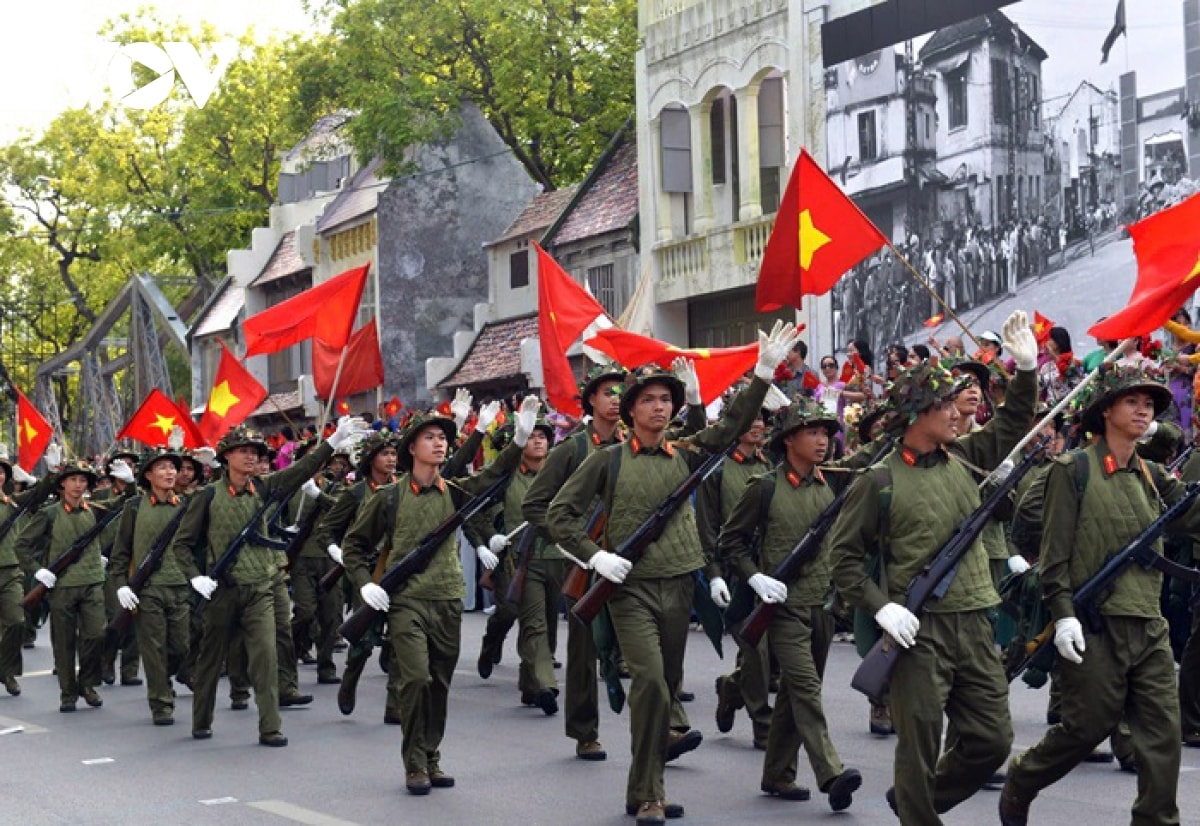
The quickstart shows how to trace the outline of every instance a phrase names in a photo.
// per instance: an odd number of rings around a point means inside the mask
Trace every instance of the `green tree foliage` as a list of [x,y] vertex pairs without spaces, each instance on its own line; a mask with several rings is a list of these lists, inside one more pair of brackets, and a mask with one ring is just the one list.
[[634,111],[634,62],[637,34],[637,0],[588,3],[575,0],[449,0],[445,2],[413,2],[409,0],[326,0],[320,10],[330,18],[332,32],[322,49],[311,51],[298,64],[300,109],[307,121],[341,108],[358,112],[349,127],[361,159],[383,156],[388,172],[403,171],[409,147],[448,134],[462,100],[475,103],[532,177],[548,189],[575,182],[585,174],[608,141]]

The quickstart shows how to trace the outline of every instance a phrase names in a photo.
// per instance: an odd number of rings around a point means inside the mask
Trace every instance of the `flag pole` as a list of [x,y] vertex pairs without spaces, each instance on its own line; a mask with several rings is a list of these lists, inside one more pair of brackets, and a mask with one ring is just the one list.
[[286,423],[298,437],[300,433],[300,429],[294,424],[283,408],[280,407],[273,394],[268,394],[267,399],[275,409],[284,419]]
[[890,241],[886,244],[892,252],[936,302],[944,309],[946,313],[963,331],[974,343],[977,349],[982,349],[981,342],[954,311],[932,287],[921,273],[917,271],[904,255],[899,252]]
[[348,346],[343,346],[336,369],[334,379],[328,400],[322,412],[317,431],[319,438],[324,430],[325,425],[329,418],[337,394],[337,390],[348,350]]

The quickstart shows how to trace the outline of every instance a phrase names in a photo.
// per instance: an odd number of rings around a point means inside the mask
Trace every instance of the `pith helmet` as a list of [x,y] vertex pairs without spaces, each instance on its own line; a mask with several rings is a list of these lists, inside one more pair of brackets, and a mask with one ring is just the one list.
[[1147,393],[1153,401],[1156,417],[1165,412],[1170,405],[1173,397],[1169,389],[1152,375],[1131,365],[1116,365],[1104,364],[1101,369],[1100,375],[1083,390],[1077,398],[1079,411],[1078,416],[1083,429],[1093,434],[1102,434],[1104,430],[1103,412],[1122,396],[1137,392]]
[[145,453],[136,468],[136,474],[137,484],[144,488],[149,488],[148,472],[156,462],[165,459],[170,461],[178,472],[182,468],[183,458],[179,453],[165,448],[160,448]]
[[684,404],[685,392],[682,382],[670,371],[653,364],[643,366],[624,376],[624,384],[620,401],[620,419],[628,426],[632,426],[633,422],[631,411],[638,396],[644,388],[654,384],[664,385],[669,389],[672,401],[671,419],[677,414]]
[[249,445],[255,447],[261,457],[269,457],[270,449],[263,435],[258,431],[243,425],[239,425],[231,429],[218,443],[216,450],[218,458],[223,461],[226,453],[233,449]]
[[836,416],[810,397],[797,396],[789,406],[780,412],[779,421],[769,441],[769,450],[778,455],[785,451],[784,440],[788,435],[800,429],[812,426],[824,426],[831,439],[840,432],[841,428]]
[[449,444],[454,445],[457,434],[457,429],[453,419],[434,412],[414,416],[399,437],[397,447],[399,456],[398,465],[400,469],[407,472],[412,469],[412,456],[409,449],[418,434],[429,427],[437,427],[441,428]]
[[587,415],[593,415],[594,411],[589,399],[596,391],[601,384],[608,381],[623,382],[625,378],[625,370],[618,365],[610,363],[594,366],[587,374],[580,388],[582,411]]
[[90,465],[81,461],[74,460],[69,462],[65,462],[55,476],[55,486],[59,488],[67,478],[74,475],[82,475],[87,478],[89,490],[94,488],[99,479],[98,475]]

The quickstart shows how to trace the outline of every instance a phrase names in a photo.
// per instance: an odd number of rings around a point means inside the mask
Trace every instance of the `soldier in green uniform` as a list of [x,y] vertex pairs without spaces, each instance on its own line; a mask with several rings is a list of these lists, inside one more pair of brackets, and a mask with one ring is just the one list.
[[785,458],[773,473],[749,481],[719,535],[720,558],[733,566],[763,602],[780,603],[769,628],[769,646],[781,669],[780,687],[770,720],[760,788],[765,792],[789,800],[808,800],[810,791],[795,783],[799,748],[805,748],[820,790],[825,793],[834,812],[848,808],[862,780],[860,772],[843,765],[831,741],[821,701],[822,681],[834,630],[833,618],[824,608],[830,585],[829,557],[824,550],[806,566],[800,578],[790,586],[768,575],[792,550],[811,524],[834,500],[834,492],[819,468],[840,428],[836,418],[811,399],[799,396],[784,413],[771,441],[772,452]]
[[138,482],[146,491],[143,496],[126,506],[119,522],[109,569],[119,604],[135,614],[134,626],[146,675],[147,693],[153,724],[165,726],[174,723],[174,694],[170,680],[186,656],[189,637],[191,598],[187,580],[170,547],[155,571],[137,595],[129,586],[129,579],[164,533],[179,510],[187,505],[174,491],[176,477],[183,460],[174,449],[148,453],[138,469]]
[[[449,688],[460,650],[462,601],[465,591],[456,535],[447,536],[428,566],[410,578],[392,595],[374,581],[398,562],[429,533],[464,504],[469,496],[478,495],[520,464],[521,453],[534,426],[539,402],[535,396],[525,398],[516,417],[513,441],[486,469],[472,476],[446,480],[439,472],[456,432],[453,420],[437,415],[415,417],[399,443],[401,478],[392,486],[368,500],[343,540],[346,571],[367,606],[387,614],[393,670],[399,672],[399,707],[406,790],[413,795],[427,794],[431,788],[453,787],[455,780],[441,769],[440,744],[444,734]],[[374,564],[371,557],[380,544],[391,546],[382,564]]]
[[[144,681],[138,676],[139,664],[139,654],[136,635],[132,629],[122,634],[107,628],[102,659],[102,681],[107,685],[115,684],[117,676],[116,670],[118,655],[120,659],[120,684],[124,686],[140,686]],[[113,472],[119,462],[129,469],[137,468],[141,458],[137,453],[121,449],[106,460],[104,478],[108,486],[94,491],[91,500],[94,504],[103,504],[109,501],[136,493],[136,481],[127,481]],[[106,577],[104,591],[106,616],[110,622],[119,607],[113,578],[110,574]],[[101,537],[101,546],[108,549],[111,558],[111,549],[116,537],[119,522],[109,525]],[[102,563],[108,573],[109,558],[104,558]]]
[[[1183,647],[1179,662],[1179,695],[1183,745],[1192,748],[1200,748],[1200,600],[1192,604],[1192,622],[1189,635]],[[1194,452],[1183,466],[1180,476],[1184,482],[1200,482],[1200,452]],[[1195,561],[1195,540],[1193,540],[1193,565]]]
[[[704,481],[696,493],[697,526],[703,550],[708,559],[720,559],[717,544],[721,531],[742,495],[747,483],[754,477],[770,471],[773,466],[761,451],[766,435],[765,412],[761,412],[741,438],[738,445],[719,471]],[[756,747],[765,749],[771,716],[768,691],[770,668],[765,637],[756,648],[749,648],[739,637],[734,636],[738,651],[735,670],[731,674],[718,676],[715,685],[718,701],[715,714],[718,731],[726,733],[732,730],[736,710],[745,708],[753,725],[753,740]]]
[[493,572],[493,590],[496,608],[488,620],[477,666],[480,676],[487,680],[509,628],[519,620],[518,653],[520,659],[518,687],[523,702],[532,701],[548,715],[558,713],[557,688],[549,642],[549,624],[557,619],[557,599],[547,600],[547,595],[557,595],[561,588],[564,559],[555,551],[550,557],[541,538],[535,538],[536,572],[532,559],[526,589],[519,604],[508,603],[506,596],[517,563],[515,550],[510,548],[501,565],[498,555],[511,543],[506,535],[523,523],[521,508],[525,495],[544,463],[554,436],[554,428],[543,419],[539,419],[525,444],[518,469],[514,472],[500,501],[471,520],[464,528],[467,538],[475,545],[478,561],[488,570]]
[[361,419],[346,417],[340,420],[334,433],[300,461],[277,473],[254,477],[259,457],[268,451],[260,434],[242,426],[234,429],[218,444],[218,454],[225,467],[225,476],[204,495],[194,495],[172,545],[193,589],[209,602],[205,610],[203,635],[196,667],[192,731],[194,739],[210,739],[218,679],[234,633],[240,629],[244,635],[251,681],[259,711],[259,743],[269,746],[286,746],[288,742],[280,730],[274,595],[275,578],[278,572],[277,551],[248,542],[242,549],[230,573],[231,584],[220,584],[200,571],[191,554],[193,547],[204,545],[207,565],[212,566],[261,506],[264,497],[286,494],[301,486],[331,456],[335,448],[360,436],[364,427]]
[[[101,660],[106,624],[103,589],[105,578],[99,538],[91,542],[77,561],[58,576],[44,567],[71,547],[74,541],[94,526],[106,509],[87,503],[85,495],[96,483],[98,476],[89,466],[74,461],[63,465],[55,478],[59,500],[43,507],[23,526],[17,538],[15,550],[23,568],[48,589],[54,661],[60,688],[60,712],[74,712],[80,695],[91,708],[104,704],[96,689],[101,680]],[[133,475],[122,461],[115,470],[131,479]]]
[[[24,508],[25,513],[35,512],[54,490],[54,472],[49,473],[39,482],[10,460],[6,445],[0,445],[0,542],[0,678],[10,696],[20,696],[21,688],[17,678],[23,674],[22,642],[24,633],[25,614],[20,604],[24,596],[23,576],[15,549],[19,520],[26,517],[13,517]],[[26,485],[27,489],[19,493],[13,493],[14,481]]]
[[[1139,791],[1132,807],[1132,824],[1178,824],[1177,788],[1181,761],[1179,706],[1168,629],[1160,607],[1162,573],[1134,565],[1124,572],[1098,606],[1100,624],[1084,628],[1072,607],[1072,593],[1097,572],[1112,555],[1140,533],[1184,492],[1184,485],[1156,464],[1137,456],[1137,443],[1155,418],[1166,410],[1173,398],[1166,387],[1134,367],[1106,368],[1080,404],[1082,428],[1098,437],[1084,449],[1072,451],[1057,459],[1046,477],[1041,554],[1043,595],[1055,625],[1054,643],[1059,655],[1057,677],[1061,685],[1061,722],[1051,727],[1040,742],[1012,761],[1000,802],[1000,822],[1006,826],[1027,824],[1030,805],[1040,791],[1059,780],[1093,751],[1124,717],[1130,727]],[[1172,527],[1191,533],[1200,528],[1200,505],[1193,505]]]
[[[1004,403],[984,430],[960,436],[963,425],[954,398],[963,385],[944,369],[925,363],[903,371],[889,387],[890,426],[901,439],[889,457],[856,478],[828,538],[836,586],[844,599],[873,616],[877,624],[904,649],[890,680],[890,711],[897,733],[894,788],[887,791],[888,801],[904,823],[937,824],[941,815],[978,791],[1007,758],[1013,737],[1008,704],[1008,686],[993,641],[989,611],[999,603],[982,540],[978,540],[963,561],[945,597],[929,605],[919,620],[903,605],[906,586],[982,501],[974,477],[963,460],[978,468],[997,467],[1030,427],[1036,402],[1036,343],[1023,312],[1016,312],[1004,324],[1004,345],[1018,367]],[[958,734],[942,754],[942,715],[948,716]],[[879,581],[870,574],[869,554],[881,554]],[[880,505],[889,489],[886,507]]]
[[[596,573],[615,583],[625,583],[608,603],[613,624],[632,677],[629,694],[632,753],[625,798],[626,808],[643,825],[664,823],[667,815],[681,816],[683,807],[665,802],[664,768],[672,741],[689,738],[698,746],[699,732],[674,732],[670,726],[673,700],[680,685],[697,569],[706,567],[690,501],[675,513],[659,539],[651,543],[631,577],[631,562],[603,548],[587,536],[586,523],[593,501],[600,495],[610,516],[605,532],[606,546],[616,549],[711,451],[722,451],[747,429],[759,411],[776,368],[796,339],[795,327],[777,322],[770,335],[759,332],[759,356],[754,380],[725,411],[721,420],[675,446],[663,438],[667,427],[684,402],[684,385],[674,374],[655,368],[642,368],[631,377],[621,397],[621,419],[634,430],[630,441],[593,453],[566,482],[550,506],[546,521],[552,538],[572,554],[592,564]],[[709,581],[720,578],[714,564],[709,565]]]

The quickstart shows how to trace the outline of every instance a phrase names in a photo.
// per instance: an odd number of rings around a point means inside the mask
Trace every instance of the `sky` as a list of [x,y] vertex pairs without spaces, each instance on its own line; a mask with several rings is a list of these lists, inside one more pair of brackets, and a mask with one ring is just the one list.
[[3,14],[5,35],[0,61],[0,143],[11,142],[23,129],[35,132],[45,127],[59,112],[70,107],[76,95],[86,97],[87,79],[107,53],[97,32],[106,20],[151,5],[165,21],[179,19],[191,25],[208,22],[234,40],[253,27],[257,39],[264,40],[273,32],[305,32],[313,29],[310,16],[303,11],[302,0],[165,0],[22,0],[5,3]]

